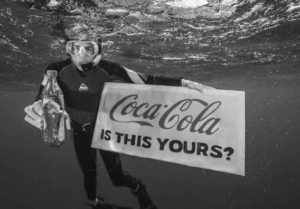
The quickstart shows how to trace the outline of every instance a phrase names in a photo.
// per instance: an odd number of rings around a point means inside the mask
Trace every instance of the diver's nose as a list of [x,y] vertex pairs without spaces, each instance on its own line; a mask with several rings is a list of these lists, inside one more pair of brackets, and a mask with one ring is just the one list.
[[81,57],[85,55],[85,52],[84,47],[80,47],[79,53],[78,53],[80,57],[81,55]]

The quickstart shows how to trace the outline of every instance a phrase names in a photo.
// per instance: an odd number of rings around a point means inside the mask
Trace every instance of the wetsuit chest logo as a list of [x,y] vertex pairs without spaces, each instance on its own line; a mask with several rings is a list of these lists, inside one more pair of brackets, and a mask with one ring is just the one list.
[[84,83],[81,83],[79,89],[79,91],[88,91],[89,90],[88,86]]

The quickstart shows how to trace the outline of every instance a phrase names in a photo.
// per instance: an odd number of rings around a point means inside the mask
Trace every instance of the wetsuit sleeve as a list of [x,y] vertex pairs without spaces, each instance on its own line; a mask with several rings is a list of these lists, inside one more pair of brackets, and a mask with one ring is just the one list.
[[116,78],[120,78],[126,82],[131,83],[133,83],[125,69],[120,65],[116,63],[105,60],[101,60],[98,65],[103,69],[109,74],[109,76]]
[[171,77],[159,75],[144,75],[139,73],[140,77],[142,77],[146,84],[164,85],[171,86],[182,86],[182,78]]
[[127,68],[116,63],[111,62],[107,61],[102,61],[99,63],[100,67],[101,67],[107,71],[110,76],[115,76],[120,77],[129,83],[146,84],[166,85],[171,86],[182,86],[182,78],[172,77],[163,76],[159,75],[145,75],[141,73],[136,72]]
[[58,72],[63,68],[68,65],[71,64],[71,59],[66,59],[66,60],[55,62],[54,62],[50,64],[46,67],[43,80],[40,86],[37,94],[35,98],[35,101],[37,101],[41,99],[41,95],[47,80],[46,76],[46,72],[49,70],[54,70]]

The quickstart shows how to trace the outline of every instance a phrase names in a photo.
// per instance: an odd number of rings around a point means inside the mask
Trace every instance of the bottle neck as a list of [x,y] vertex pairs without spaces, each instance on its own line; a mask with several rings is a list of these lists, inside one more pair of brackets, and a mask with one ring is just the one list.
[[53,84],[55,82],[56,78],[52,76],[49,77],[49,82]]
[[48,76],[48,80],[47,87],[48,85],[47,89],[51,90],[49,91],[54,91],[56,82],[56,77],[50,76]]

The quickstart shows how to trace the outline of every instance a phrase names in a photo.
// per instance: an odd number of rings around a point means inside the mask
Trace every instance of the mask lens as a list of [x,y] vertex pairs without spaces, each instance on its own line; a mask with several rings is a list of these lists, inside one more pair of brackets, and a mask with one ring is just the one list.
[[75,41],[71,41],[67,43],[66,48],[67,53],[71,54],[72,55],[78,55],[82,49],[88,56],[93,56],[97,54],[98,52],[98,45],[96,43],[92,42],[85,42]]
[[85,50],[88,55],[92,56],[96,54],[95,52],[96,52],[95,46],[91,43],[84,43],[83,46]]
[[81,46],[81,45],[77,43],[73,43],[71,46],[72,54],[76,55],[80,52]]

